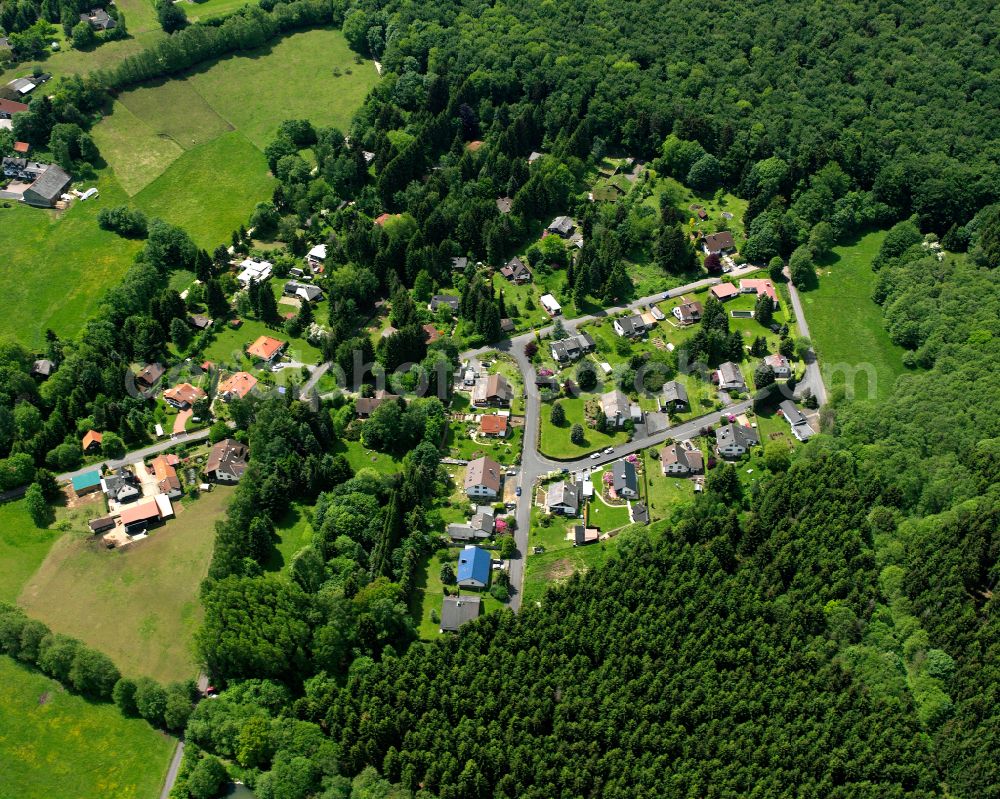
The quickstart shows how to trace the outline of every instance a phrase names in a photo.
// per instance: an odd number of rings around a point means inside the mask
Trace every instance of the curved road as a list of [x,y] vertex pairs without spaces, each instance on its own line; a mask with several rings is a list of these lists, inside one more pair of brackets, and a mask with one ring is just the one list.
[[[495,345],[465,352],[460,355],[461,360],[470,360],[491,352],[499,352],[509,354],[518,366],[524,384],[525,418],[521,464],[517,480],[522,489],[515,511],[516,524],[515,539],[520,556],[510,560],[511,608],[516,611],[520,608],[525,565],[529,543],[530,521],[534,485],[540,477],[554,470],[566,469],[572,472],[587,468],[597,468],[627,455],[664,442],[669,439],[682,440],[694,436],[705,426],[718,420],[720,411],[710,413],[615,447],[612,454],[602,454],[594,460],[588,455],[573,461],[556,461],[545,457],[538,451],[541,410],[541,396],[535,384],[535,368],[524,352],[525,344],[553,330],[551,325],[500,342]],[[665,297],[663,292],[645,297],[624,305],[610,307],[597,313],[563,321],[566,332],[573,336],[581,324],[660,301]],[[825,402],[825,393],[814,352],[811,361],[807,358],[806,376],[796,389],[797,395],[808,387],[821,403]],[[670,290],[671,297],[720,283],[720,278],[707,278]],[[804,335],[809,335],[797,294],[789,283],[797,320]],[[752,399],[727,405],[725,413],[738,414],[752,408]],[[745,267],[729,273],[736,277],[759,269],[755,267]]]

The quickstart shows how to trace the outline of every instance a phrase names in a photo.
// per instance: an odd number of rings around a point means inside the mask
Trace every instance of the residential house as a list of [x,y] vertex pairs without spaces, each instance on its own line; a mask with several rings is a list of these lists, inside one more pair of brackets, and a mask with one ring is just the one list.
[[257,384],[258,379],[249,373],[241,371],[232,375],[220,383],[217,390],[217,395],[225,402],[229,402],[235,399],[243,399],[250,393]]
[[633,523],[639,524],[648,525],[650,520],[648,510],[644,503],[636,501],[630,504],[630,518]]
[[3,98],[0,98],[0,129],[11,129],[13,116],[16,114],[28,111],[28,105],[23,103]]
[[710,294],[723,303],[740,295],[740,290],[734,284],[726,282],[722,282],[711,287]]
[[114,500],[122,504],[138,500],[142,495],[142,487],[134,472],[126,467],[120,467],[117,471],[102,478],[101,483],[101,488],[109,500]]
[[49,377],[55,369],[54,363],[48,359],[40,359],[35,361],[34,361],[31,373],[32,375],[45,379]]
[[563,238],[569,238],[575,229],[576,225],[573,219],[567,216],[558,216],[552,221],[546,229],[549,233],[557,235]]
[[382,227],[393,217],[388,213],[384,212],[374,219],[374,224],[378,226]]
[[687,302],[673,308],[672,313],[682,325],[688,325],[693,324],[701,320],[703,312],[703,307],[701,303],[696,301]]
[[735,251],[735,244],[731,233],[727,231],[723,231],[706,235],[703,243],[703,247],[706,254],[714,254],[718,255]]
[[552,294],[545,294],[540,297],[540,303],[547,314],[551,317],[553,317],[561,314],[561,307]]
[[323,294],[321,289],[317,286],[305,283],[301,283],[296,281],[288,281],[283,288],[283,294],[286,296],[297,298],[304,302],[317,302],[323,300]]
[[188,318],[188,323],[194,328],[201,331],[206,330],[213,325],[213,319],[203,314],[194,314]]
[[116,525],[115,517],[107,516],[88,521],[88,525],[91,531],[94,535],[113,529]]
[[553,358],[557,363],[565,363],[577,359],[582,354],[578,342],[573,338],[557,341],[553,341],[550,346],[550,351]]
[[573,542],[573,546],[582,546],[593,543],[598,541],[600,537],[600,531],[596,528],[588,528],[583,525],[575,525],[572,532]]
[[747,390],[743,375],[738,365],[732,362],[723,362],[715,372],[720,390],[741,392]]
[[164,517],[160,504],[154,501],[135,505],[122,511],[120,518],[127,535],[132,536],[143,533],[150,527],[156,526],[162,522]]
[[235,483],[241,479],[248,465],[249,447],[231,438],[227,438],[215,444],[210,451],[204,471],[209,479],[221,483]]
[[689,409],[689,403],[688,394],[684,385],[678,381],[669,381],[663,385],[664,403],[668,410],[675,411],[683,411]]
[[460,298],[456,296],[446,295],[434,295],[430,300],[429,308],[432,312],[436,312],[440,306],[447,306],[452,313],[458,313],[460,306]]
[[442,605],[440,627],[440,632],[457,632],[465,623],[477,619],[481,613],[482,602],[480,597],[460,596],[444,596]]
[[479,432],[482,436],[497,438],[505,438],[508,432],[508,416],[504,415],[497,414],[493,415],[483,415],[480,420]]
[[507,214],[511,213],[513,200],[509,197],[501,197],[496,200],[496,204],[498,211],[502,214]]
[[272,363],[280,354],[287,343],[266,335],[262,335],[255,340],[246,350],[247,354],[251,357],[268,364]]
[[502,318],[500,322],[501,327],[501,331],[506,334],[513,333],[516,327],[512,319],[508,318]]
[[603,394],[600,401],[602,411],[609,423],[615,427],[620,427],[624,424],[626,420],[633,418],[632,407],[632,403],[621,390],[615,389],[613,391]]
[[100,8],[90,9],[89,13],[81,13],[79,16],[81,21],[88,22],[93,29],[97,31],[104,31],[113,29],[117,27],[117,21],[107,13],[106,9]]
[[793,401],[789,399],[780,403],[779,407],[783,416],[788,423],[792,433],[798,441],[804,441],[812,437],[816,433],[809,424],[805,416],[795,405]]
[[460,588],[473,589],[485,589],[489,583],[491,566],[491,557],[488,551],[472,545],[467,545],[460,553],[458,562],[457,575],[457,583]]
[[774,372],[776,378],[787,378],[791,376],[792,372],[791,365],[788,358],[780,354],[771,354],[766,356],[763,360],[765,364],[771,367]]
[[160,493],[165,495],[172,499],[180,497],[183,493],[181,483],[175,468],[180,459],[175,455],[160,455],[150,462],[149,469],[157,481],[157,486]]
[[70,481],[75,494],[79,497],[92,493],[101,489],[102,487],[101,475],[96,469],[73,477]]
[[733,423],[718,427],[715,432],[716,438],[716,449],[719,455],[725,458],[739,458],[746,454],[750,448],[759,444],[759,436],[755,428]]
[[439,339],[441,335],[437,329],[433,324],[428,323],[421,326],[423,331],[424,331],[426,344],[430,344]]
[[[59,200],[71,181],[71,176],[57,165],[46,165],[29,162],[29,168],[25,173],[25,177],[34,181],[22,192],[21,200],[30,206],[53,208]],[[4,159],[5,162],[9,160],[25,160],[23,159]],[[43,169],[35,171],[38,166]]]
[[239,264],[241,271],[237,276],[237,280],[245,289],[251,282],[262,283],[270,278],[273,272],[273,266],[269,261],[247,257]]
[[775,308],[779,306],[779,299],[773,282],[769,279],[744,279],[740,281],[739,289],[741,293],[749,293],[758,295],[765,294],[770,298]]
[[103,437],[101,432],[90,430],[82,437],[82,448],[85,453],[92,453],[98,451],[102,444],[102,439]]
[[559,387],[558,381],[553,375],[536,373],[535,380],[535,386],[540,389],[545,389],[551,391],[557,391]]
[[151,389],[156,385],[165,373],[165,367],[158,363],[149,363],[144,366],[136,376],[135,380],[138,385],[145,389]]
[[451,267],[453,271],[464,272],[468,265],[469,261],[467,257],[463,256],[451,257]]
[[206,392],[199,388],[189,383],[182,383],[164,391],[163,396],[164,400],[173,407],[181,410],[185,410],[192,407],[195,403],[207,397]]
[[688,449],[680,443],[670,443],[660,453],[661,470],[664,476],[687,476],[693,474],[700,474],[703,470],[703,459],[701,451],[697,449]]
[[541,153],[536,151],[532,151],[527,159],[529,164],[533,163],[540,159],[544,155]]
[[484,456],[469,462],[467,466],[464,481],[464,491],[471,498],[480,498],[495,499],[500,493],[502,478],[502,471],[500,465],[491,458]]
[[532,274],[529,268],[519,257],[515,256],[506,265],[501,268],[500,273],[505,279],[516,284],[523,284],[531,282],[532,278]]
[[447,528],[449,537],[455,541],[471,541],[488,539],[493,535],[495,526],[495,515],[492,508],[483,506],[478,508],[476,512],[468,524],[449,524]]
[[478,378],[472,392],[472,404],[480,407],[489,405],[494,406],[509,406],[513,396],[513,391],[505,377],[500,374],[494,374],[486,377]]
[[622,337],[633,338],[641,336],[645,334],[647,329],[646,323],[640,314],[633,314],[633,315],[617,318],[613,321],[613,328],[617,335]]
[[550,485],[545,495],[545,508],[548,513],[569,516],[575,516],[579,513],[581,489],[580,484],[567,481],[559,481]]
[[383,389],[378,389],[375,393],[374,397],[359,397],[355,402],[355,413],[360,418],[368,418],[379,406],[385,402],[398,400],[400,396],[389,393]]
[[613,478],[612,487],[616,496],[625,499],[635,499],[639,496],[637,474],[635,465],[629,461],[625,460],[620,460],[611,465]]
[[327,246],[324,242],[316,245],[310,249],[306,256],[306,261],[310,268],[322,270],[327,256]]

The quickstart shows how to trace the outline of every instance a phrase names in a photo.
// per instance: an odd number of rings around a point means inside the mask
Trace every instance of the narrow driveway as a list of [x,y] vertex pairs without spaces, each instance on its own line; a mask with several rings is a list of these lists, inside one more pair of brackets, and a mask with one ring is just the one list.
[[154,455],[179,444],[205,440],[209,435],[209,429],[207,428],[166,439],[149,446],[127,453],[124,458],[117,460],[107,460],[89,465],[71,472],[64,473],[57,476],[57,481],[67,481],[77,476],[94,470],[107,469],[113,470],[125,465],[129,465],[143,461],[148,457]]
[[[817,400],[820,406],[825,405],[827,401],[827,395],[815,349],[810,347],[804,358],[806,365],[806,373],[800,384],[796,387],[795,394],[796,398],[802,397],[807,389]],[[810,332],[802,304],[797,289],[791,281],[787,266],[783,271],[788,281],[787,286],[800,333],[811,340]]]
[[177,777],[180,766],[182,761],[185,745],[183,740],[179,740],[176,747],[166,775],[163,787],[160,794],[160,799],[168,799]]

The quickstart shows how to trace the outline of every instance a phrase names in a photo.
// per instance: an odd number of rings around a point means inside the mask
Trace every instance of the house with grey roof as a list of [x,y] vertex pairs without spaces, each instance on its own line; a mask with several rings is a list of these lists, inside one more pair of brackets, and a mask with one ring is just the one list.
[[769,354],[763,360],[765,364],[771,367],[776,378],[786,378],[790,377],[792,372],[790,363],[788,358],[780,354]]
[[674,411],[687,410],[689,406],[688,394],[685,386],[677,380],[668,382],[663,385],[664,403],[667,408]]
[[600,401],[602,411],[609,423],[616,427],[620,427],[624,424],[626,420],[633,418],[632,409],[632,403],[621,390],[615,389],[613,391],[603,394]]
[[47,166],[44,170],[28,188],[24,190],[22,199],[26,204],[38,207],[54,207],[71,181],[71,176],[58,166],[53,164]]
[[703,458],[700,450],[687,448],[679,442],[675,442],[664,447],[660,454],[661,470],[664,476],[687,476],[691,474],[700,474],[703,470]]
[[100,8],[90,9],[89,13],[81,13],[79,16],[81,21],[88,22],[93,29],[97,31],[111,30],[117,27],[117,21],[107,13],[106,9]]
[[547,231],[552,234],[558,235],[563,238],[569,238],[577,226],[571,217],[565,216],[558,216],[547,226]]
[[639,494],[636,468],[634,464],[626,460],[622,460],[615,462],[612,466],[612,474],[613,478],[612,487],[617,496],[624,499],[636,499]]
[[459,596],[446,596],[443,600],[441,613],[440,632],[456,632],[462,625],[479,617],[481,613],[481,597]]
[[639,313],[614,319],[613,328],[617,335],[628,338],[633,338],[641,336],[645,334],[647,330],[647,326],[645,321]]
[[718,368],[716,372],[717,381],[720,390],[729,391],[747,391],[745,380],[738,365],[732,362],[723,362]]
[[449,295],[434,295],[431,299],[429,307],[432,312],[436,312],[439,307],[443,306],[447,306],[452,312],[457,313],[460,306],[460,297]]
[[447,530],[449,537],[455,541],[474,541],[487,539],[493,535],[495,523],[495,513],[493,509],[485,506],[477,507],[477,512],[467,524],[449,524]]
[[578,514],[580,503],[581,485],[567,481],[559,481],[550,485],[546,493],[545,502],[545,508],[548,513],[574,516]]
[[732,423],[718,427],[715,432],[716,440],[716,450],[721,457],[728,458],[739,458],[746,454],[752,447],[760,444],[758,432],[754,428]]
[[779,407],[783,416],[788,423],[792,433],[798,441],[804,441],[812,437],[816,433],[809,424],[805,416],[795,405],[793,401],[789,399],[780,403]]

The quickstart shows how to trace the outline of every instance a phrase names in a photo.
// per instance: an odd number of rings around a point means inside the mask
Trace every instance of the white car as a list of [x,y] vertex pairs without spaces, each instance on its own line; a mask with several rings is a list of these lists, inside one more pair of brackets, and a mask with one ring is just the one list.
[[604,454],[612,454],[614,451],[613,447],[609,447],[604,450]]
[[590,455],[590,459],[597,459],[600,457],[601,453],[599,452],[595,452]]

